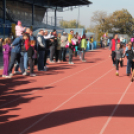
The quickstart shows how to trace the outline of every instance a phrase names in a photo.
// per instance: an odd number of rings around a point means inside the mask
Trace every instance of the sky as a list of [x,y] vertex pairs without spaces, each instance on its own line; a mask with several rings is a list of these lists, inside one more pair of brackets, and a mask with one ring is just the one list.
[[[92,4],[88,7],[86,6],[80,7],[80,23],[86,27],[90,27],[89,26],[92,22],[91,23],[91,18],[93,14],[93,12],[98,11],[98,10],[101,11],[106,11],[108,14],[114,12],[114,11],[123,9],[123,8],[128,10],[132,15],[134,18],[134,0],[89,0],[94,3]],[[74,9],[73,10],[73,11],[58,12],[57,15],[59,17],[63,17],[63,20],[72,20],[76,19],[77,21],[78,15],[78,8]],[[51,16],[54,13],[50,13]]]

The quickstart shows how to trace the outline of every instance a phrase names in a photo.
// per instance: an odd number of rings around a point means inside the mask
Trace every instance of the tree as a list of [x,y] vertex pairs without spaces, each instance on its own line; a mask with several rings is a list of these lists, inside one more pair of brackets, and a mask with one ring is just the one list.
[[60,26],[66,28],[84,28],[84,26],[79,23],[78,24],[76,20],[66,21],[62,20],[64,21],[60,21]]

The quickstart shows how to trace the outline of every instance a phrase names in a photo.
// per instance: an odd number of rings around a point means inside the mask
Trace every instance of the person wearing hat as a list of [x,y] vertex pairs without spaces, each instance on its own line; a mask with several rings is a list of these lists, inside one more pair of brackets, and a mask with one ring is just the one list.
[[60,56],[61,60],[66,61],[66,48],[65,47],[68,41],[67,33],[65,32],[63,32],[63,35],[61,37],[61,52]]
[[15,27],[15,33],[17,37],[22,36],[22,34],[25,30],[26,28],[22,26],[22,25],[21,21],[18,21],[17,25]]

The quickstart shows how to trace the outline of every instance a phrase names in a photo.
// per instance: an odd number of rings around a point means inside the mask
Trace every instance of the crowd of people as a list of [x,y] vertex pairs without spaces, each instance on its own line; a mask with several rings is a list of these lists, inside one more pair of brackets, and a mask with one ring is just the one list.
[[[69,59],[68,65],[69,64],[74,64],[73,59],[73,55],[77,56],[78,55],[80,59],[84,62],[86,62],[85,58],[85,54],[87,46],[87,42],[86,35],[80,36],[77,32],[76,35],[72,29],[69,34],[65,32],[57,34],[57,32],[55,29],[51,32],[50,33],[46,30],[40,30],[37,35],[36,38],[33,34],[33,33],[32,29],[23,27],[20,21],[18,21],[18,25],[16,25],[15,29],[16,33],[16,37],[14,37],[11,33],[10,37],[5,39],[6,40],[0,39],[1,44],[2,42],[3,60],[4,66],[3,70],[3,74],[2,77],[8,78],[12,78],[13,74],[17,74],[28,75],[28,65],[30,68],[30,76],[33,77],[37,75],[34,72],[34,66],[37,65],[38,72],[39,71],[47,71],[48,67],[45,65],[49,64],[47,63],[48,55],[50,56],[50,63],[58,63],[62,61],[65,62],[67,61],[66,55],[68,51]],[[127,76],[131,76],[131,68],[132,70],[132,75],[131,80],[133,83],[134,71],[134,37],[132,37],[130,42],[127,45],[123,38],[118,39],[118,34],[115,34],[114,38],[110,41],[109,40],[109,45],[111,52],[110,58],[111,57],[113,62],[113,66],[117,67],[116,68],[116,75],[119,76],[119,63],[121,68],[122,66],[123,68],[123,58],[127,57],[127,68],[126,70]],[[107,46],[106,39],[107,40],[106,36],[102,37],[105,38],[103,42],[104,46]],[[93,42],[93,37],[91,37],[90,40],[90,44],[94,43]],[[13,73],[13,69],[14,67],[14,71]]]
[[[119,76],[119,65],[120,63],[120,67],[123,67],[123,58],[125,58],[126,56],[127,60],[127,67],[126,72],[127,76],[130,76],[131,74],[131,82],[133,82],[134,74],[134,37],[132,37],[130,42],[127,43],[129,44],[127,44],[118,38],[118,34],[115,34],[114,38],[111,41],[110,46],[111,54],[110,56],[112,57],[113,65],[114,66],[116,67],[116,75]],[[132,70],[132,76],[131,73],[131,68]]]
[[[28,75],[28,66],[30,66],[30,76],[33,77],[37,75],[34,72],[34,66],[37,65],[38,72],[39,71],[47,71],[47,58],[49,54],[50,56],[50,63],[60,62],[63,61],[63,62],[67,61],[66,56],[68,50],[69,53],[69,60],[68,64],[74,64],[73,59],[73,55],[75,52],[75,56],[79,55],[80,59],[84,62],[86,62],[85,57],[85,53],[87,45],[86,35],[84,33],[82,37],[81,38],[77,32],[76,35],[72,29],[69,34],[65,33],[65,32],[57,34],[57,32],[55,29],[51,32],[49,34],[47,30],[40,30],[37,35],[37,37],[34,36],[33,33],[32,29],[23,27],[20,21],[18,21],[18,23],[15,28],[16,34],[15,38],[12,34],[11,34],[9,38],[4,39],[1,39],[2,44],[3,58],[3,65],[4,63],[3,73],[2,77],[6,78],[10,78],[14,75],[12,74],[17,74]],[[14,67],[14,71],[13,73],[13,69]]]

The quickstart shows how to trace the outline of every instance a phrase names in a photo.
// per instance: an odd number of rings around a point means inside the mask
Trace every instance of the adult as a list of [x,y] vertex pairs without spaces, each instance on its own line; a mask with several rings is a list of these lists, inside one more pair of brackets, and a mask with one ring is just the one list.
[[38,46],[37,44],[38,48],[38,71],[46,71],[44,68],[44,59],[45,55],[46,45],[44,37],[44,31],[42,30],[40,30],[37,37],[37,42]]
[[63,32],[63,35],[61,37],[61,52],[60,57],[61,55],[60,60],[63,60],[65,63],[66,59],[66,48],[65,47],[68,41],[67,33],[65,32]]
[[51,37],[51,33],[47,33],[49,32],[46,30],[44,32],[44,37],[46,44],[46,48],[44,60],[44,68],[47,70],[48,67],[46,66],[47,62],[47,58],[49,51],[49,50],[51,43],[50,39]]
[[[22,36],[18,37],[13,41],[11,46],[12,46],[11,54],[11,58],[9,67],[8,72],[10,76],[14,75],[12,74],[12,70],[16,61],[17,61],[18,64],[21,70],[21,72],[23,75],[27,75],[26,71],[25,73],[24,64],[24,57],[21,53],[21,45],[24,45],[23,42],[24,44],[23,40],[24,38],[24,40],[28,38],[26,34],[25,34]],[[17,70],[18,68],[18,66],[16,69],[15,67],[15,71],[19,71]]]
[[50,63],[54,63],[53,59],[56,53],[56,49],[58,44],[57,39],[57,32],[55,28],[52,33],[51,40],[50,38],[51,43],[50,52]]
[[117,50],[117,44],[121,42],[120,41],[118,38],[118,34],[115,34],[113,39],[112,39],[110,44],[110,48],[112,52],[112,56],[111,54],[112,57],[113,65],[115,65],[115,59],[116,55],[115,51]]
[[15,33],[17,37],[22,36],[22,34],[25,30],[26,28],[22,26],[22,25],[21,21],[18,21],[17,25],[15,27]]
[[73,52],[74,46],[72,44],[72,42],[71,42],[74,37],[74,31],[72,30],[70,30],[70,34],[68,34],[69,48],[69,64],[75,64],[72,62]]
[[61,34],[59,32],[57,40],[58,44],[56,50],[56,62],[60,62],[60,59],[61,55],[60,57],[61,51],[60,53],[61,49]]

